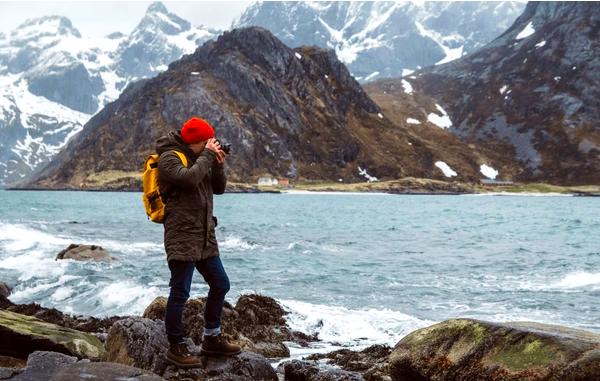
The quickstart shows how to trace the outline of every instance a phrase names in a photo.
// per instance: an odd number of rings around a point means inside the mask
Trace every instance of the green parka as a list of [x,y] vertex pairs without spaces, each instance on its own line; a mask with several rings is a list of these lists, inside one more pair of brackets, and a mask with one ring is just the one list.
[[[165,204],[164,233],[164,242],[167,260],[196,261],[210,257],[219,255],[218,246],[215,233],[216,220],[213,216],[213,194],[224,194],[226,181],[223,165],[218,164],[215,153],[205,148],[198,156],[193,152],[182,139],[180,132],[171,132],[166,136],[161,137],[157,141],[156,151],[160,155],[158,167],[159,188]],[[184,167],[182,161],[172,150],[183,152],[188,160],[188,168]]]

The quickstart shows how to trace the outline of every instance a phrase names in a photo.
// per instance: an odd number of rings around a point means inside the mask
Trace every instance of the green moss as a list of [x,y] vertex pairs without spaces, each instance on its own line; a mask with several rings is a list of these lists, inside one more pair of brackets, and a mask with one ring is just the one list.
[[537,368],[546,366],[555,362],[555,353],[549,346],[544,344],[540,339],[534,339],[531,341],[504,348],[490,357],[490,361],[494,363],[500,364],[512,371],[519,371],[532,368]]
[[460,337],[460,342],[456,346],[464,349],[467,347],[472,348],[482,343],[487,336],[488,332],[486,328],[475,321],[466,319],[455,319],[446,321],[429,327],[418,330],[405,337],[402,341],[406,343],[409,347],[413,347],[429,343],[437,343],[450,337]]
[[99,358],[102,354],[104,350],[103,345],[98,338],[92,335],[45,322],[30,316],[23,315],[3,310],[0,310],[0,325],[17,333],[30,336],[45,338],[53,342],[64,346],[78,356],[90,358]]

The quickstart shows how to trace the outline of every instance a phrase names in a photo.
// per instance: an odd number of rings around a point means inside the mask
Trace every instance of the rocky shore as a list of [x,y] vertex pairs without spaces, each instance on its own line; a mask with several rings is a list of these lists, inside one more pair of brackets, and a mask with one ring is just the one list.
[[[229,380],[318,381],[362,380],[371,381],[514,380],[600,380],[600,335],[570,328],[534,323],[493,323],[468,319],[454,319],[412,332],[394,346],[374,345],[361,351],[344,349],[322,354],[314,354],[302,359],[290,359],[288,344],[308,346],[320,338],[290,329],[286,321],[287,313],[274,298],[253,294],[240,296],[235,305],[226,303],[223,310],[223,329],[225,334],[242,345],[242,353],[232,357],[202,357],[203,368],[181,370],[166,363],[164,356],[168,345],[163,323],[166,301],[164,297],[157,298],[146,308],[142,316],[135,316],[99,318],[67,315],[55,309],[48,309],[34,303],[20,305],[12,303],[6,295],[11,291],[7,285],[0,283],[0,372],[0,380],[128,380],[132,381],[179,380],[198,380],[221,381]],[[199,352],[202,336],[204,298],[190,299],[185,307],[184,316],[188,345],[193,352]]]

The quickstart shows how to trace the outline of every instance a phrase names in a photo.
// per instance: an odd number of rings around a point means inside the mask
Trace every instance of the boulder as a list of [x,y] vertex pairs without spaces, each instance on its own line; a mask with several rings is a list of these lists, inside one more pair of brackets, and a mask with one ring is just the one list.
[[97,359],[103,355],[104,348],[101,342],[93,335],[45,322],[33,317],[19,314],[5,310],[0,310],[0,354],[21,358],[26,358],[31,353],[37,350],[58,352],[82,358]]
[[313,354],[306,357],[307,360],[318,360],[327,359],[327,364],[338,366],[343,370],[361,373],[366,381],[387,381],[391,380],[388,367],[388,358],[391,352],[391,348],[386,345],[381,345],[373,345],[361,351],[355,351],[347,349],[342,349],[323,354],[324,353]]
[[4,282],[0,282],[0,296],[7,297],[9,296],[11,292],[11,288],[5,283]]
[[[165,356],[168,346],[168,342],[162,321],[136,317],[131,317],[116,322],[109,331],[106,343],[106,355],[104,360],[133,366],[154,372],[170,380],[179,380],[183,379],[198,380],[212,379],[212,377],[230,380],[277,380],[277,376],[267,359],[257,353],[243,352],[237,356],[225,357],[213,357],[201,356],[203,364],[202,368],[184,370],[168,365],[165,360]],[[193,353],[199,354],[199,348],[188,338],[188,345]]]
[[81,261],[111,261],[116,258],[111,257],[107,251],[100,246],[92,245],[86,245],[72,244],[57,254],[56,260],[63,259],[69,259]]
[[55,352],[37,351],[29,355],[26,367],[22,370],[13,370],[12,375],[8,372],[4,373],[0,372],[0,379],[4,380],[19,381],[63,381],[84,380],[107,381],[160,381],[164,379],[154,374],[132,367],[120,364],[101,362],[91,362],[88,360],[78,360],[78,358]]
[[285,381],[364,381],[364,379],[360,373],[346,371],[321,364],[316,361],[291,360],[283,363],[280,365],[280,369],[283,368],[284,377]]
[[151,371],[158,374],[162,374],[167,366],[164,356],[168,346],[168,342],[165,331],[164,324],[160,321],[137,317],[131,317],[115,322],[109,330],[105,345],[107,351],[103,360],[132,366]]
[[545,324],[522,322],[500,324],[468,319],[454,319],[412,332],[401,340],[394,348],[389,359],[390,378],[395,381],[462,380],[493,380],[497,381],[512,380],[559,380],[564,381],[587,380],[597,380],[600,376],[600,335],[580,330]]
[[152,373],[145,371],[141,369],[121,364],[106,362],[90,362],[86,363],[80,362],[66,367],[53,375],[50,381],[65,381],[82,380],[105,381],[164,381],[164,378]]
[[[290,351],[283,341],[294,341],[304,345],[309,341],[315,341],[317,337],[312,337],[289,329],[284,318],[286,313],[280,305],[272,298],[260,295],[242,295],[238,300],[235,307],[226,302],[222,313],[222,332],[228,339],[236,341],[246,350],[261,354],[266,357],[273,358],[289,357]],[[187,336],[191,338],[197,345],[201,344],[204,324],[203,314],[206,298],[189,299],[184,308],[183,320]],[[147,318],[163,320],[166,308],[167,298],[158,296],[145,310],[143,316]]]

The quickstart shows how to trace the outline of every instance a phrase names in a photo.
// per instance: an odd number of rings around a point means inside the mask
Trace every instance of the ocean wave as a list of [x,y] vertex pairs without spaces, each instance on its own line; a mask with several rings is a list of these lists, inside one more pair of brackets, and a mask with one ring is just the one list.
[[99,284],[97,298],[104,311],[97,311],[102,315],[119,315],[123,314],[128,315],[141,315],[147,306],[158,296],[167,296],[158,287],[139,284],[129,280],[111,283]]
[[[66,284],[74,280],[82,278],[81,276],[69,275],[63,275],[58,277],[56,281],[48,281],[48,279],[25,284],[19,284],[12,292],[10,296],[11,301],[18,303],[26,303],[32,300],[39,299],[35,297],[41,293],[55,289],[56,296],[59,297],[64,296],[65,291],[60,291],[64,286]],[[63,299],[67,297],[66,295]]]
[[600,288],[600,272],[596,273],[592,273],[579,271],[577,272],[573,272],[566,275],[559,281],[549,285],[549,289],[563,289],[568,290],[580,288],[589,288],[596,289]]
[[343,307],[314,304],[293,300],[279,300],[283,307],[291,313],[286,318],[290,327],[295,330],[311,334],[317,333],[319,339],[335,345],[352,346],[364,346],[372,344],[383,344],[394,345],[404,336],[413,330],[433,324],[433,321],[421,319],[400,312],[387,309],[368,309],[354,310]]
[[239,237],[233,235],[229,235],[222,240],[218,242],[219,248],[228,251],[245,251],[258,249],[263,248],[261,245],[249,242]]
[[49,248],[63,245],[67,245],[72,242],[71,240],[66,237],[53,235],[21,224],[0,223],[0,247],[2,251],[11,252],[17,252],[27,250],[36,247],[42,247]]

